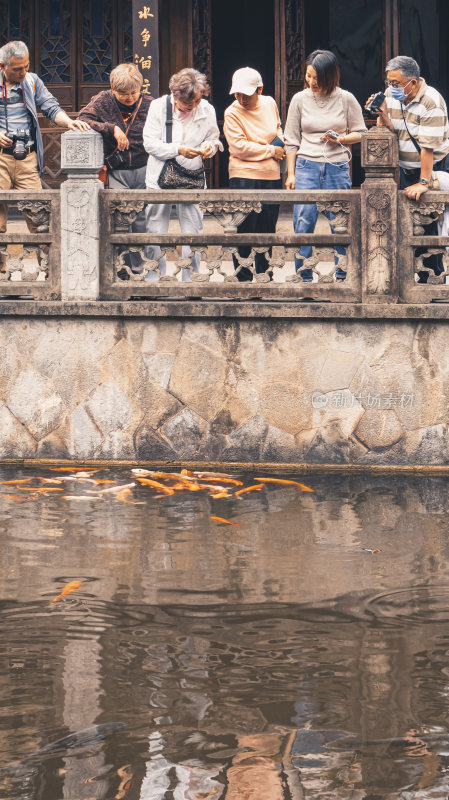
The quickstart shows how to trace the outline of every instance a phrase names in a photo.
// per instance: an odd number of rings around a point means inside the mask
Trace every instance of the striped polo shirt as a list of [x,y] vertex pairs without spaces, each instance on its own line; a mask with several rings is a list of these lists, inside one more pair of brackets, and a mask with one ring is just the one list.
[[433,88],[428,86],[422,77],[421,84],[417,94],[410,103],[406,105],[392,98],[388,88],[386,92],[386,97],[388,113],[398,137],[399,147],[399,166],[406,169],[415,169],[420,167],[420,157],[406,129],[404,118],[410,133],[417,141],[421,148],[433,149],[434,163],[438,162],[449,153],[449,128],[446,104],[442,96]]

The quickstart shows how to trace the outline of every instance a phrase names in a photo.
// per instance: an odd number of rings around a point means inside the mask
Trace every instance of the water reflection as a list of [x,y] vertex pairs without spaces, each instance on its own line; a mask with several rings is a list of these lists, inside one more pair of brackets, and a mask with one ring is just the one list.
[[[263,491],[228,500],[214,500],[204,493],[158,498],[143,485],[135,491],[140,505],[124,505],[112,497],[102,503],[64,500],[56,494],[33,501],[0,500],[0,668],[0,799],[91,800],[173,800],[209,798],[273,800],[316,798],[375,800],[446,799],[449,793],[449,586],[448,491],[445,477],[316,475],[307,479],[316,492],[303,494],[294,487],[269,485]],[[72,733],[113,721],[122,723],[107,736],[75,737],[56,751],[48,745]],[[55,605],[50,602],[67,582],[81,580],[81,589]],[[239,527],[218,525],[209,519],[213,514],[239,523]],[[126,484],[130,472],[107,472],[107,478]],[[4,470],[2,479],[22,478]]]

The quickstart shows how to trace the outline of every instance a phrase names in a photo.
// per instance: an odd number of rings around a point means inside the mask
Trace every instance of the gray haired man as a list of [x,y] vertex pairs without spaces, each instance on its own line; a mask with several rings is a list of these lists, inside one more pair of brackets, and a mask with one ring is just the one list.
[[[40,173],[43,168],[43,142],[37,115],[37,108],[57,125],[69,129],[89,130],[89,125],[79,120],[71,120],[61,108],[57,100],[47,89],[37,74],[29,72],[29,52],[25,43],[20,41],[10,41],[0,49],[0,87],[1,91],[0,114],[0,190],[8,190],[12,189],[33,191],[41,189]],[[0,232],[6,231],[7,217],[7,205],[0,203]],[[33,232],[35,228],[31,222],[27,220],[28,228]]]
[[399,163],[401,171],[401,188],[405,189],[407,196],[416,200],[427,190],[434,169],[449,171],[449,160],[445,160],[449,153],[449,129],[446,102],[437,90],[427,85],[425,80],[420,75],[419,66],[413,58],[406,56],[397,56],[389,61],[386,67],[386,98],[378,114],[378,125],[387,127],[397,134],[399,146]]
[[[418,201],[422,194],[428,190],[433,170],[449,172],[449,129],[446,102],[437,90],[427,85],[415,60],[407,56],[397,56],[389,61],[386,66],[386,98],[378,113],[377,125],[387,127],[398,135],[401,187],[409,198]],[[432,256],[424,260],[425,267],[430,267],[439,275],[443,270],[441,256]],[[420,283],[427,283],[428,273],[424,271],[418,273]],[[435,222],[425,228],[427,234],[437,233]]]

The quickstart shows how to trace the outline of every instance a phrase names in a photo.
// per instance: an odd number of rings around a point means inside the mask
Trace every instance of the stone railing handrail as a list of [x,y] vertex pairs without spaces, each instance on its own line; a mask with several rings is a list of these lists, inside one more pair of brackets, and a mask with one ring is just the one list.
[[[385,128],[373,128],[362,136],[362,163],[367,177],[359,190],[345,191],[266,191],[256,193],[228,190],[176,191],[104,191],[96,175],[103,162],[102,138],[94,132],[69,132],[62,134],[62,166],[69,175],[59,191],[0,192],[0,200],[17,206],[34,224],[35,233],[0,233],[0,251],[4,252],[10,265],[0,273],[2,295],[20,294],[38,299],[59,299],[68,302],[170,297],[267,298],[307,299],[307,295],[336,302],[369,304],[424,303],[436,298],[449,299],[447,282],[449,237],[424,237],[424,225],[443,214],[448,194],[429,190],[417,205],[397,189],[398,153],[396,137]],[[296,202],[316,202],[320,211],[332,212],[334,232],[254,234],[237,234],[237,227],[251,210],[259,211],[263,202],[279,203],[281,207]],[[209,218],[214,217],[215,227],[206,226],[202,234],[152,234],[131,232],[131,223],[148,203],[198,203]],[[230,256],[247,265],[253,260],[241,261],[236,247],[244,246],[267,253],[273,280],[267,274],[255,275],[252,282],[238,282]],[[293,268],[293,255],[303,244],[326,249],[328,270],[320,273],[319,249],[303,266],[313,268],[316,282],[304,284]],[[443,255],[444,272],[439,278],[430,274],[428,285],[416,285],[416,275],[423,262],[417,248],[425,246]],[[27,260],[9,253],[18,244],[37,252],[40,266],[39,278],[26,266]],[[336,281],[329,255],[337,244],[347,249],[340,266],[346,271],[346,280]],[[181,258],[176,248],[184,244],[201,253],[201,271],[198,275],[189,268],[190,258]],[[144,271],[133,273],[122,254],[140,251]],[[172,258],[167,276],[160,269],[160,259]],[[147,247],[162,247],[162,254],[146,258]],[[22,281],[10,280],[14,270],[21,272]],[[190,281],[180,281],[181,270],[190,273]],[[150,271],[158,280],[144,280]]]

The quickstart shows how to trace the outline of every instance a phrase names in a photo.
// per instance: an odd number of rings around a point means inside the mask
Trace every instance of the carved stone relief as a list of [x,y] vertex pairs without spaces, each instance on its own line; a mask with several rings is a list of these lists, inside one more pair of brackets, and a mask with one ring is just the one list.
[[113,229],[118,232],[121,231],[129,231],[133,222],[136,218],[143,210],[145,205],[143,201],[139,202],[112,201],[110,205],[113,215]]
[[368,222],[370,230],[374,236],[369,236],[370,244],[368,258],[369,269],[368,274],[368,291],[372,293],[387,293],[391,282],[390,276],[388,242],[388,235],[390,228],[391,199],[388,193],[379,190],[368,194],[367,203],[370,208],[374,210],[374,214],[370,213]]
[[51,201],[19,201],[17,205],[18,210],[26,216],[36,227],[36,232],[42,233],[50,231],[49,229],[51,206]]
[[217,202],[200,202],[199,206],[202,212],[212,214],[222,226],[225,233],[231,233],[237,231],[237,226],[241,224],[252,211],[260,213],[262,209],[262,203],[258,201],[243,201],[239,203],[225,202]]

